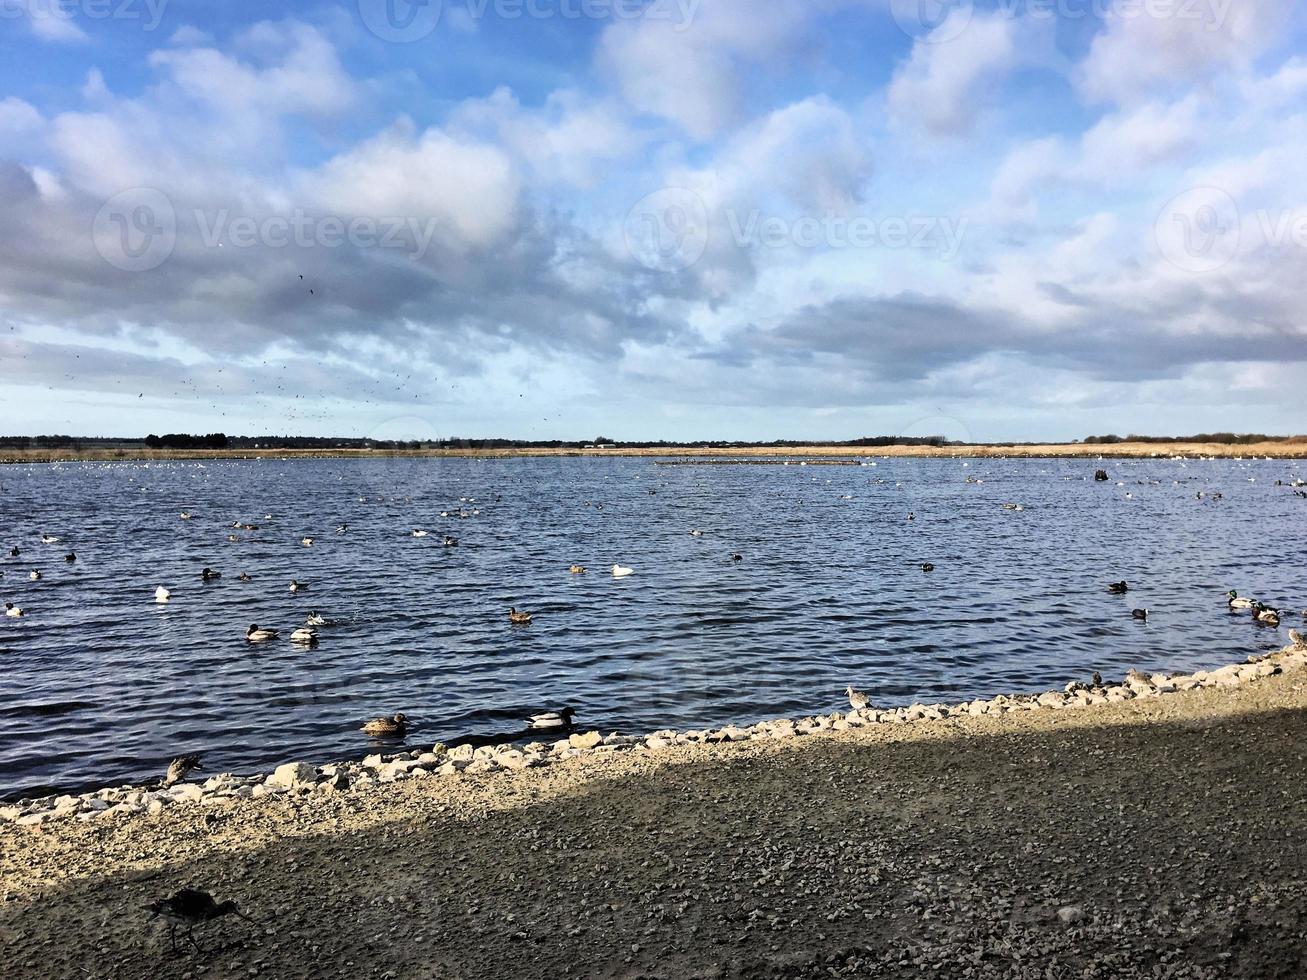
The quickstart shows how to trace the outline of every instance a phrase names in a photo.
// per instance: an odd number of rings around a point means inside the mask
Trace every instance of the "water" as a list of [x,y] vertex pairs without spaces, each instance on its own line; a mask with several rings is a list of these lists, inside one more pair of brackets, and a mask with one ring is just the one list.
[[[326,761],[376,750],[357,727],[369,717],[403,711],[417,723],[409,744],[520,730],[519,718],[535,710],[573,705],[583,727],[642,733],[839,709],[847,683],[868,689],[878,704],[895,704],[1057,688],[1088,673],[1212,668],[1282,644],[1307,600],[1307,502],[1273,483],[1307,474],[1302,461],[878,460],[867,466],[663,466],[651,459],[243,461],[33,465],[0,468],[4,599],[27,609],[26,618],[0,620],[0,798],[154,778],[181,751],[201,751],[208,772],[260,770],[291,759]],[[1278,632],[1228,614],[1223,595],[1231,587],[1291,612]],[[310,651],[285,639],[312,608],[339,620]],[[243,641],[250,622],[282,630],[283,640],[256,647]],[[507,623],[510,604],[536,613],[529,628]],[[1124,578],[1133,585],[1127,597],[1108,595],[1105,583]],[[629,579],[611,577],[615,561],[637,569]],[[221,582],[201,583],[204,565],[224,572]],[[174,593],[165,606],[151,599],[161,583]],[[1135,605],[1151,609],[1147,624],[1130,619]],[[307,594],[288,591],[292,577],[311,584]],[[232,531],[232,521],[258,523],[258,532]],[[1092,482],[1098,466],[1109,468],[1112,483]],[[56,546],[38,543],[42,532],[63,537]]]

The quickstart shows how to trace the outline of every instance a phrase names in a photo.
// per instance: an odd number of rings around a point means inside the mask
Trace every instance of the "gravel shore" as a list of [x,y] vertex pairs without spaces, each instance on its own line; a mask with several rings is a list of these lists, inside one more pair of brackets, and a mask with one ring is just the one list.
[[[296,793],[165,808],[159,813],[0,828],[0,973],[8,980],[27,977],[610,977],[614,978],[769,977],[1307,977],[1307,668],[1294,667],[1240,686],[1202,688],[1072,710],[1011,712],[824,732],[819,736],[596,753],[539,768],[382,783],[338,793]],[[148,923],[144,905],[189,885],[237,902],[258,924],[229,916],[198,932],[206,950],[171,953],[165,926]]]

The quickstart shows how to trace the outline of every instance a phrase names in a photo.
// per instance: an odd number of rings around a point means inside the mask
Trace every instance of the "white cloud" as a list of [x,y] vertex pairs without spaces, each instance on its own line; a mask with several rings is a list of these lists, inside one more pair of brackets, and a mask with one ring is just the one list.
[[1195,94],[1173,103],[1150,102],[1133,109],[1104,117],[1083,135],[1081,143],[1083,158],[1081,166],[1086,173],[1107,177],[1136,168],[1150,167],[1173,160],[1200,142],[1204,134],[1200,118],[1201,101]]
[[17,134],[35,131],[43,125],[43,119],[38,110],[29,103],[16,97],[10,96],[0,101],[0,134]]
[[75,6],[46,0],[10,0],[8,7],[12,10],[16,5],[26,16],[30,30],[41,40],[64,43],[79,43],[88,40],[87,35],[76,23],[74,17]]
[[1198,80],[1220,69],[1248,65],[1276,37],[1276,30],[1292,7],[1288,0],[1224,0],[1218,3],[1195,3],[1110,5],[1103,32],[1096,37],[1077,72],[1078,89],[1088,100],[1132,103],[1155,97],[1161,90]]
[[[907,62],[896,71],[887,94],[889,112],[901,123],[921,127],[937,135],[953,135],[968,132],[973,126],[987,93],[1019,60],[1015,20],[999,12],[987,17],[973,14],[969,8],[956,8],[934,33],[953,39],[936,43],[928,37],[916,40]],[[961,18],[969,18],[968,26],[958,31],[956,21]]]

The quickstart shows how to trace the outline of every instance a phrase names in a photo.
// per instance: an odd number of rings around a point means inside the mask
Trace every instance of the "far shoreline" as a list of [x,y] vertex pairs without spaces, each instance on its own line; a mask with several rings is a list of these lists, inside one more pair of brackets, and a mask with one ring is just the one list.
[[1243,444],[1184,442],[1171,443],[1127,442],[1106,444],[1060,443],[1008,445],[1004,444],[856,446],[715,447],[708,446],[584,449],[547,447],[531,448],[390,450],[386,449],[62,449],[0,449],[0,464],[18,465],[40,463],[238,460],[361,459],[396,458],[429,459],[600,458],[759,459],[763,458],[800,459],[946,458],[973,459],[1020,458],[1073,459],[1204,459],[1307,459],[1307,440],[1294,439]]

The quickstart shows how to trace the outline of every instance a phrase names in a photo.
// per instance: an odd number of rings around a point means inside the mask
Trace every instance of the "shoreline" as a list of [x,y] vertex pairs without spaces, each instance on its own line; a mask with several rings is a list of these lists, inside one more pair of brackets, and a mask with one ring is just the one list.
[[1176,457],[1187,459],[1307,459],[1307,440],[1289,440],[1236,445],[1213,443],[1154,443],[1126,442],[1102,445],[1062,444],[856,447],[839,446],[614,448],[599,450],[550,448],[381,450],[355,449],[159,450],[137,449],[0,449],[0,464],[79,462],[201,461],[206,460],[385,459],[402,458],[425,459],[602,458],[638,458],[643,457],[748,459],[752,457],[803,458],[840,457],[858,460],[876,458],[935,458],[1166,459]]
[[679,732],[671,729],[640,735],[563,728],[552,734],[543,729],[538,739],[475,746],[466,741],[451,749],[442,743],[390,753],[373,752],[359,760],[341,760],[319,764],[293,760],[265,772],[250,774],[219,773],[195,782],[181,781],[165,789],[159,782],[100,788],[79,793],[58,793],[0,804],[0,825],[38,828],[70,819],[86,822],[111,817],[157,816],[177,805],[205,805],[256,801],[283,794],[338,794],[411,779],[515,773],[580,758],[632,750],[654,752],[689,743],[718,744],[763,739],[781,741],[887,725],[903,725],[1055,709],[1092,709],[1142,698],[1155,698],[1198,689],[1235,687],[1307,665],[1307,646],[1289,646],[1262,656],[1252,655],[1244,662],[1186,674],[1144,674],[1133,672],[1120,682],[1105,681],[1103,688],[1072,680],[1060,691],[999,695],[952,704],[942,703],[843,711],[831,713]]
[[[12,978],[404,977],[653,980],[941,976],[1220,980],[1297,975],[1307,964],[1302,924],[1307,921],[1307,797],[1301,748],[1307,738],[1307,650],[1286,649],[1259,662],[1215,670],[1190,690],[1155,691],[1081,710],[1029,707],[735,741],[688,740],[657,749],[610,749],[520,771],[402,779],[341,792],[282,792],[261,800],[227,799],[139,817],[50,822],[36,829],[0,823],[0,953]],[[186,886],[236,901],[254,921],[226,918],[196,931],[204,949],[170,950],[167,929],[141,908]],[[1263,666],[1264,676],[1241,677],[1242,668]]]

